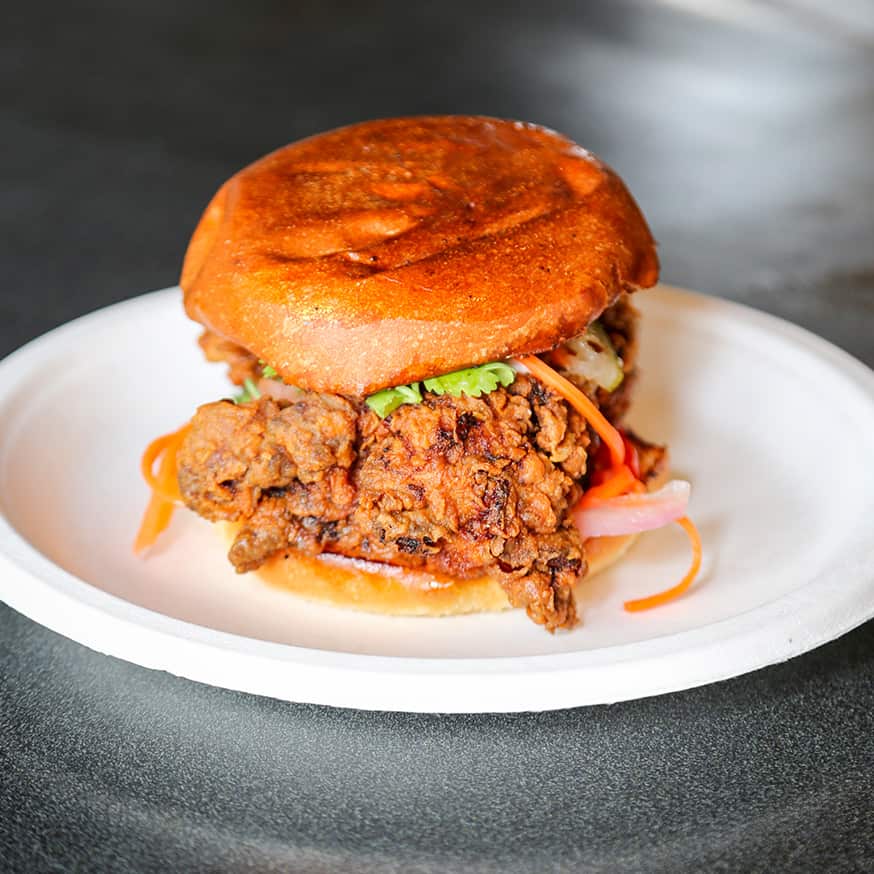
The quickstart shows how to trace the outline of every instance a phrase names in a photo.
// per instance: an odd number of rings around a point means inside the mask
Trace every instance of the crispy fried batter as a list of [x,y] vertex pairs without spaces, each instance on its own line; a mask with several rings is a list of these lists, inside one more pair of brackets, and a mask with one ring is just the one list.
[[526,607],[532,618],[550,628],[569,626],[576,620],[571,587],[585,567],[577,532],[566,521],[568,507],[580,494],[579,478],[584,474],[589,437],[583,421],[560,400],[522,376],[509,388],[478,399],[428,396],[422,405],[402,407],[386,420],[337,396],[306,393],[300,402],[284,405],[268,398],[241,406],[222,401],[200,407],[179,456],[179,483],[187,504],[206,518],[244,522],[229,555],[239,571],[251,570],[275,553],[289,547],[314,552],[327,551],[437,571],[462,578],[489,572],[499,576],[513,605]]

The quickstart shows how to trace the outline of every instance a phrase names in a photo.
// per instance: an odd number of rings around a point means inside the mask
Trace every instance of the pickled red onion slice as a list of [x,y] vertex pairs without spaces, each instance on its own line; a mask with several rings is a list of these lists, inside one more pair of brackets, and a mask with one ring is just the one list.
[[575,509],[572,514],[574,523],[583,539],[592,537],[626,535],[660,528],[683,517],[691,494],[690,482],[679,480],[672,480],[659,490],[651,493],[634,493],[606,499]]
[[295,386],[289,385],[277,379],[267,378],[258,379],[257,387],[261,394],[278,401],[282,400],[292,402],[299,400],[303,394],[302,390]]

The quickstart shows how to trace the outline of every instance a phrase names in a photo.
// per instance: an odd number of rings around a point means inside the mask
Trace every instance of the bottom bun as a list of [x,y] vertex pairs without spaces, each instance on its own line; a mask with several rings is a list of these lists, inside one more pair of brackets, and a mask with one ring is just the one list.
[[[506,610],[511,607],[504,589],[496,579],[486,576],[470,579],[457,579],[439,574],[329,554],[314,556],[291,552],[274,556],[254,572],[267,582],[304,598],[354,610],[391,615],[441,616]],[[581,582],[614,563],[624,554],[634,540],[634,535],[591,538],[584,543],[588,572]],[[226,540],[231,542],[240,526],[226,522],[218,523]]]

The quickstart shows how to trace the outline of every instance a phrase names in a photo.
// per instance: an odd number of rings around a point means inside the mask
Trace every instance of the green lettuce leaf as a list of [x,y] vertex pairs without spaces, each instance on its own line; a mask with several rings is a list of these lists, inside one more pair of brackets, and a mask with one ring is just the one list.
[[[250,378],[246,378],[243,383],[243,390],[231,399],[237,404],[242,404],[247,403],[253,400],[258,400],[262,395],[255,382]],[[262,359],[258,362],[262,369],[262,377],[269,379],[280,379],[278,372],[270,365],[265,364]]]
[[365,402],[380,418],[384,418],[403,404],[418,404],[422,400],[419,383],[414,383],[409,385],[403,385],[391,388],[385,389],[367,397]]
[[260,399],[261,393],[251,378],[246,378],[243,383],[244,388],[242,392],[236,395],[233,399],[236,404],[243,404],[251,401]]
[[480,366],[456,371],[425,380],[424,385],[427,390],[439,395],[447,394],[454,397],[459,397],[463,394],[473,397],[479,397],[483,394],[487,394],[497,389],[499,385],[506,387],[513,383],[517,373],[505,362],[492,362]]
[[[423,386],[426,390],[438,395],[448,394],[454,398],[465,394],[474,398],[495,391],[499,386],[509,386],[516,379],[516,372],[506,362],[491,362],[486,364],[453,372],[424,380]],[[380,418],[384,418],[403,404],[420,404],[422,399],[420,382],[410,384],[385,389],[367,397],[365,402]]]

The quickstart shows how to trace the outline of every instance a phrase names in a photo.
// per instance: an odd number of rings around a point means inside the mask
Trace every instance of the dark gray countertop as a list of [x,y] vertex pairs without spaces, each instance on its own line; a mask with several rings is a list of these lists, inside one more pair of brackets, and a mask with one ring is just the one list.
[[[660,238],[665,280],[749,303],[806,326],[874,366],[874,16],[852,3],[856,15],[808,2],[759,4],[669,3],[408,4],[264,3],[21,5],[8,13],[0,38],[0,204],[0,354],[85,311],[174,282],[186,240],[208,196],[228,174],[266,151],[300,136],[363,118],[419,112],[478,112],[532,120],[560,129],[603,156],[625,176]],[[534,715],[438,716],[369,713],[287,704],[195,684],[95,654],[0,606],[0,869],[14,871],[682,871],[870,871],[874,866],[874,625],[788,663],[705,688],[624,704]]]

